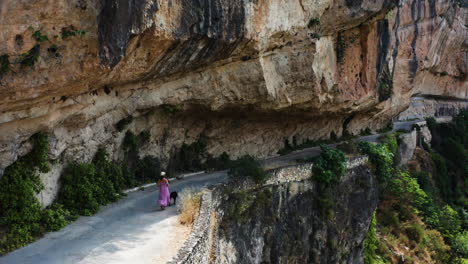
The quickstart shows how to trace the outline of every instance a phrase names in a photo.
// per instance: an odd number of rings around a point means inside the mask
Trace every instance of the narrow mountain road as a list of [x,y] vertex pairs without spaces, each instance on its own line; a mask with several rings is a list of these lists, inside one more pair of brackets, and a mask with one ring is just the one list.
[[[100,212],[90,217],[80,217],[78,220],[57,232],[49,233],[41,239],[23,248],[17,250],[6,256],[0,258],[0,263],[5,264],[67,264],[84,263],[88,264],[113,263],[165,263],[175,256],[188,234],[178,234],[181,228],[177,220],[177,212],[175,206],[168,207],[165,211],[160,211],[156,203],[158,194],[156,185],[141,191],[135,191],[117,202],[101,208]],[[170,189],[178,191],[188,187],[195,188],[202,188],[212,184],[224,181],[226,177],[226,172],[215,172],[215,173],[200,175],[171,183]],[[182,232],[190,231],[182,228]]]
[[[168,208],[164,211],[160,211],[156,204],[158,193],[154,186],[141,191],[130,192],[128,196],[114,203],[102,208],[99,213],[89,217],[81,217],[76,221],[58,232],[48,233],[41,239],[27,246],[0,258],[0,264],[67,264],[136,263],[165,263],[175,255],[187,236],[186,231],[177,223],[177,212],[174,206]],[[207,174],[203,174],[173,182],[170,187],[171,191],[180,191],[186,187],[200,188],[225,181],[227,177],[226,170]],[[283,156],[274,157],[263,161],[265,168],[270,169],[290,165],[296,163],[298,159],[310,158],[320,154],[320,147],[314,147],[292,152]],[[394,130],[403,129],[410,130],[412,125],[422,121],[394,122]],[[371,135],[355,139],[361,141],[376,142],[380,135]]]

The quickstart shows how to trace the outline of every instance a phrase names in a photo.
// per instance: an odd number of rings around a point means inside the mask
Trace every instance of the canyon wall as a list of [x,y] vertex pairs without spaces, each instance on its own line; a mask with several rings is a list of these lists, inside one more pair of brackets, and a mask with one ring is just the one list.
[[[468,100],[466,76],[468,37],[467,23],[468,11],[466,1],[377,0],[276,0],[220,0],[210,1],[170,0],[166,1],[146,0],[54,0],[2,0],[0,8],[0,172],[31,148],[28,138],[36,132],[45,131],[51,138],[50,158],[56,161],[52,172],[41,177],[52,184],[48,189],[53,195],[53,187],[63,165],[72,160],[89,161],[99,146],[104,146],[116,160],[122,159],[121,143],[126,130],[150,132],[150,141],[140,150],[140,155],[155,155],[166,165],[170,156],[185,142],[194,142],[202,131],[208,137],[208,151],[215,156],[225,151],[235,157],[247,153],[262,157],[273,155],[283,146],[285,138],[301,141],[328,137],[332,134],[358,133],[365,128],[378,129],[408,107],[411,96],[421,94],[460,100]],[[116,123],[131,115],[133,121],[122,131],[116,130]]]

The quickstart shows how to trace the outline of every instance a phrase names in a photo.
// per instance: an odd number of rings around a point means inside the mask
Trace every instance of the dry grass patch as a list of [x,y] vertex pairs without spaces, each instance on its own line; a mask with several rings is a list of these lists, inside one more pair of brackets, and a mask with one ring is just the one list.
[[198,190],[191,188],[186,188],[181,191],[180,196],[179,211],[180,213],[179,218],[179,222],[184,225],[189,225],[193,224],[199,213],[200,208],[201,204],[201,198],[203,191]]

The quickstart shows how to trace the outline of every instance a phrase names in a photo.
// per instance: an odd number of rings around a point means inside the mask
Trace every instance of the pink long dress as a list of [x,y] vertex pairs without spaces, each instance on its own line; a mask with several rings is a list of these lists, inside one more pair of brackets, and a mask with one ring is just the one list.
[[159,195],[158,202],[159,206],[165,207],[170,205],[170,194],[168,184],[168,180],[164,178],[162,180],[158,181],[159,189]]

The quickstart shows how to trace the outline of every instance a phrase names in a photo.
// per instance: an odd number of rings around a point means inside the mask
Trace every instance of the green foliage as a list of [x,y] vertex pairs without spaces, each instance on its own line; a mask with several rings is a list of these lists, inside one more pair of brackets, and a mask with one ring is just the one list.
[[450,242],[454,239],[461,230],[461,220],[457,212],[453,208],[448,205],[443,206],[445,207],[439,208],[430,208],[432,209],[429,214],[427,214],[425,221],[430,225],[441,232],[445,238],[447,238]]
[[0,56],[0,77],[4,74],[6,74],[10,69],[10,65],[9,56],[8,54],[4,54]]
[[371,221],[366,238],[364,242],[364,253],[363,251],[364,259],[364,263],[367,264],[379,264],[384,263],[381,258],[382,257],[378,256],[377,251],[379,249],[380,243],[377,236],[377,219],[374,211]]
[[38,44],[31,49],[27,52],[20,55],[19,56],[19,62],[22,67],[32,67],[37,61],[39,57],[40,53],[40,45]]
[[157,181],[157,179],[161,172],[161,166],[160,161],[156,157],[150,156],[145,156],[145,157],[137,162],[137,166],[135,172],[135,177],[137,181],[142,183],[153,182]]
[[37,30],[33,32],[32,36],[37,42],[41,43],[42,42],[47,41],[49,40],[47,36],[42,34],[40,30]]
[[237,221],[241,221],[245,219],[245,214],[254,202],[254,197],[248,193],[244,191],[242,191],[238,192],[230,193],[228,198],[230,202],[228,203],[231,205],[228,210],[229,210],[229,212],[228,216],[233,218]]
[[64,40],[70,37],[78,36],[82,36],[86,34],[88,32],[84,30],[79,30],[75,29],[72,27],[69,28],[65,29],[62,30],[61,35],[62,39],[64,39]]
[[310,37],[313,39],[317,39],[320,40],[321,36],[319,33],[313,32],[315,33],[310,33]]
[[172,163],[176,165],[175,170],[186,172],[197,171],[204,169],[203,162],[208,156],[207,149],[206,150],[207,144],[207,138],[205,134],[201,133],[196,141],[189,145],[184,143],[181,147],[179,151],[173,156]]
[[320,19],[318,18],[311,18],[308,23],[308,26],[309,28],[320,25]]
[[[97,151],[92,163],[72,163],[67,167],[61,177],[61,188],[59,194],[58,200],[66,209],[70,210],[72,214],[83,215],[92,215],[98,211],[100,205],[104,205],[117,200],[121,197],[123,188],[135,183],[134,174],[132,173],[128,174],[127,169],[111,161],[106,151],[102,148]],[[144,160],[140,170],[142,177],[146,177],[148,164]],[[125,177],[130,175],[131,179]]]
[[167,115],[172,115],[176,114],[181,111],[180,107],[176,105],[164,104],[160,106],[162,107],[163,112]]
[[313,174],[313,178],[320,184],[327,186],[337,183],[340,179],[346,172],[346,160],[345,156],[343,152],[339,150],[333,149],[324,145],[320,145],[322,151],[320,156],[314,164],[312,170]]
[[46,209],[42,211],[42,216],[41,220],[44,227],[46,231],[57,231],[64,227],[70,223],[70,221],[74,220],[76,217],[71,215],[71,213],[66,209],[64,209],[63,205],[55,203]]
[[461,257],[464,258],[468,258],[468,231],[466,230],[464,230],[464,231],[457,234],[454,238],[452,243],[452,247],[457,254]]
[[268,179],[268,175],[263,169],[259,161],[253,157],[249,155],[245,155],[231,163],[231,167],[228,173],[230,177],[237,178],[248,178],[253,179],[255,183],[260,184],[264,182]]
[[124,130],[128,124],[130,124],[133,120],[133,116],[131,115],[127,116],[126,118],[122,119],[118,122],[117,122],[115,126],[118,131],[120,132]]
[[381,81],[379,82],[378,91],[379,97],[379,101],[384,101],[388,99],[392,96],[393,92],[393,88],[392,84],[385,81]]
[[123,145],[123,149],[128,152],[136,152],[138,149],[140,145],[140,138],[131,131],[127,131],[124,137],[122,147]]
[[441,198],[447,203],[455,207],[466,208],[468,198],[468,183],[466,175],[468,175],[468,110],[463,110],[448,123],[437,123],[434,118],[428,118],[426,121],[432,135],[432,150],[436,150],[431,155],[435,165],[436,171],[433,177],[436,182],[436,186],[440,191]]
[[39,224],[42,216],[40,204],[36,197],[36,193],[40,192],[44,188],[38,173],[38,171],[47,172],[49,168],[48,164],[48,144],[47,136],[42,133],[38,133],[31,138],[33,145],[32,151],[23,157],[20,158],[10,166],[6,168],[3,176],[0,180],[0,230],[6,230],[5,235],[1,238],[0,249],[0,255],[22,246],[34,240],[34,238],[43,232],[43,227]]
[[415,178],[411,177],[408,171],[402,170],[397,170],[394,175],[394,176],[390,178],[387,191],[391,193],[391,195],[395,196],[416,208],[422,208],[428,201],[428,197],[426,193],[421,189]]
[[387,146],[381,145],[376,145],[366,142],[360,142],[359,147],[361,151],[369,156],[369,159],[375,168],[375,173],[379,181],[382,186],[387,182],[387,180],[391,178],[393,174],[393,154],[388,150]]
[[61,181],[61,188],[58,201],[63,204],[68,209],[72,211],[72,213],[76,214],[89,216],[95,213],[99,210],[99,202],[98,200],[99,186],[95,184],[96,170],[93,164],[87,163],[71,163],[65,170],[60,179]]

